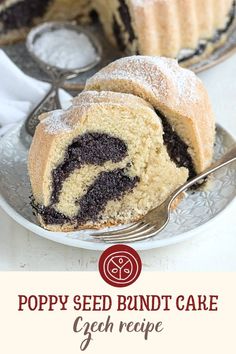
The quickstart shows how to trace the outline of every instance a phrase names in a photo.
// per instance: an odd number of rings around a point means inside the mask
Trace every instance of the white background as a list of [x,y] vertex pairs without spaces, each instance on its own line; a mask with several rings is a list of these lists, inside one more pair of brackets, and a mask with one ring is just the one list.
[[[176,245],[154,250],[140,252],[143,263],[144,270],[170,271],[236,271],[236,201],[235,201],[224,214],[220,216],[211,224],[211,228],[188,241]],[[32,233],[17,224],[0,209],[0,270],[18,270],[22,271],[33,270],[56,270],[72,271],[85,270],[97,270],[97,262],[100,252],[90,251],[69,247],[54,243]],[[236,54],[233,57],[213,68],[198,75],[204,82],[209,92],[211,98],[217,121],[227,129],[230,133],[236,137]]]

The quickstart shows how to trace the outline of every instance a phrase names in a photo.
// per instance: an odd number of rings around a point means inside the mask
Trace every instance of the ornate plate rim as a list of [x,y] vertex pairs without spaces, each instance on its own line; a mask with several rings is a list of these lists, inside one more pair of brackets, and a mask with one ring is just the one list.
[[[20,225],[24,227],[28,230],[32,232],[36,235],[57,243],[59,243],[68,246],[84,249],[98,251],[102,251],[116,243],[105,244],[107,243],[98,243],[71,238],[65,236],[66,233],[54,232],[48,231],[33,223],[27,220],[19,214],[6,202],[4,198],[0,194],[0,206],[7,214],[9,216]],[[208,221],[192,230],[186,232],[172,237],[167,239],[159,240],[161,239],[154,240],[151,242],[142,242],[128,243],[133,248],[139,251],[155,249],[177,244],[192,238],[197,235],[202,231],[206,231],[218,217],[223,217],[226,211],[234,204],[235,200],[233,198],[226,207],[216,214],[216,216]]]

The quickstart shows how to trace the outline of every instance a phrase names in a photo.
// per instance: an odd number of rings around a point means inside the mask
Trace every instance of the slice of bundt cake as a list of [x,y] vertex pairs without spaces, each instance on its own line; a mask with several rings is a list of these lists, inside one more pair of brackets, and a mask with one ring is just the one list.
[[190,71],[180,68],[175,61],[164,58],[131,57],[118,61],[104,69],[87,82],[87,89],[72,101],[72,105],[69,109],[56,111],[42,115],[31,146],[29,156],[29,172],[33,195],[32,204],[42,226],[50,230],[67,231],[82,228],[99,228],[112,225],[128,223],[140,218],[150,210],[162,203],[170,193],[196,173],[201,171],[210,164],[212,158],[214,135],[214,120],[207,94],[201,82]]
[[130,222],[139,218],[155,206],[165,200],[169,193],[184,182],[188,176],[188,170],[183,167],[178,168],[170,158],[163,142],[163,132],[161,123],[152,107],[141,99],[132,95],[110,92],[93,92],[87,91],[78,96],[70,109],[63,111],[55,111],[42,116],[34,137],[29,156],[29,171],[34,199],[32,203],[42,225],[49,230],[67,231],[83,227],[91,228]]

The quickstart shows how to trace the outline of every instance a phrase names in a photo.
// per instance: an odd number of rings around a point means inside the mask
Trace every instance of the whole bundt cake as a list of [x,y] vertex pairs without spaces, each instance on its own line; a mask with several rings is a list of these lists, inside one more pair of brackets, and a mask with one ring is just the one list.
[[29,153],[29,172],[33,195],[32,204],[42,226],[52,231],[66,231],[84,228],[97,228],[131,222],[140,218],[167,198],[169,194],[188,179],[208,166],[212,160],[214,137],[214,119],[207,93],[200,80],[190,71],[179,67],[175,60],[157,57],[134,56],[118,60],[103,69],[87,82],[86,90],[73,100],[71,107],[66,110],[59,110],[41,115]]
[[68,20],[77,19],[82,23],[94,21],[95,18],[99,20],[109,41],[128,54],[161,55],[176,58],[182,60],[187,58],[192,60],[197,55],[211,51],[225,39],[225,35],[234,20],[235,14],[235,0],[108,0],[0,0],[0,44],[10,42],[24,37],[30,27],[40,22],[55,20]]

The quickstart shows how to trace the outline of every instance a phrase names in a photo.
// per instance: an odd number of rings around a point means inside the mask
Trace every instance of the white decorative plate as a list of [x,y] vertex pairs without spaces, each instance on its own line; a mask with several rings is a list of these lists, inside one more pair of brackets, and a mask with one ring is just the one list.
[[[16,221],[23,226],[35,233],[48,239],[67,245],[88,249],[99,250],[105,250],[109,245],[97,240],[90,236],[90,231],[84,231],[64,233],[52,232],[45,230],[39,226],[32,212],[29,199],[31,192],[27,172],[27,150],[21,142],[19,138],[20,126],[17,126],[14,130],[0,139],[0,206]],[[201,191],[188,192],[186,197],[172,214],[170,224],[160,233],[151,239],[130,244],[136,249],[141,250],[165,246],[179,242],[188,238],[200,232],[212,220],[229,205],[236,195],[236,164],[231,164],[214,174],[208,184],[207,190]],[[217,159],[221,156],[235,144],[234,139],[223,128],[218,126],[215,147],[215,154],[214,158]]]

